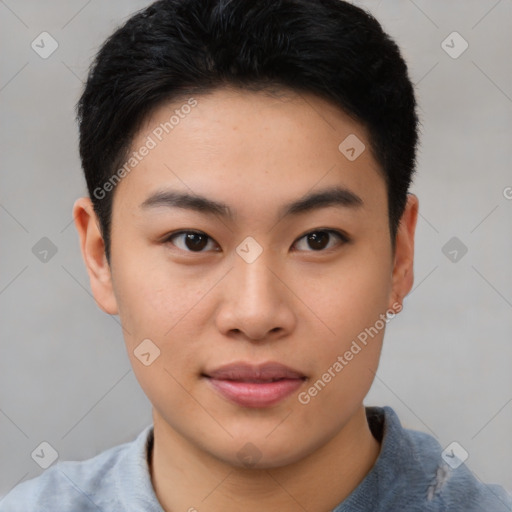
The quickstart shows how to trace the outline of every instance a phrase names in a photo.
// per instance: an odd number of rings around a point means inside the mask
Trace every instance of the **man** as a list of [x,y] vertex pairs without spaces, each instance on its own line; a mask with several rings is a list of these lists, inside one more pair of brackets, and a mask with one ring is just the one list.
[[454,470],[443,460],[439,444],[426,434],[404,430],[392,409],[362,406],[377,369],[386,324],[400,311],[413,282],[414,235],[419,201],[408,191],[414,169],[417,138],[416,100],[399,49],[370,14],[341,0],[164,0],[131,17],[100,49],[79,104],[80,153],[90,196],[76,201],[73,212],[94,298],[106,313],[119,315],[134,373],[153,406],[153,422],[134,442],[112,448],[85,462],[60,462],[35,479],[17,486],[0,504],[0,510],[246,511],[502,511],[511,510],[511,499],[501,487],[480,484],[463,464]]

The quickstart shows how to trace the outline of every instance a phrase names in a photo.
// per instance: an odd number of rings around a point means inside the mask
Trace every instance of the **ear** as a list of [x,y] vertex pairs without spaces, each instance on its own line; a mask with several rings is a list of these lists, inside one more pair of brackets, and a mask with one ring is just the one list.
[[[392,292],[391,294],[389,308],[400,311],[404,297],[410,292],[414,281],[413,267],[414,259],[414,240],[418,211],[419,202],[417,197],[413,194],[408,194],[407,202],[397,230],[395,241],[395,251],[392,275]],[[397,303],[400,304],[400,308],[395,307]]]
[[98,306],[105,312],[112,315],[118,314],[118,308],[112,285],[112,279],[110,267],[106,258],[104,241],[101,233],[99,221],[94,210],[90,197],[83,197],[76,200],[73,207],[73,214],[75,225],[79,235],[81,251],[89,277],[92,292]]

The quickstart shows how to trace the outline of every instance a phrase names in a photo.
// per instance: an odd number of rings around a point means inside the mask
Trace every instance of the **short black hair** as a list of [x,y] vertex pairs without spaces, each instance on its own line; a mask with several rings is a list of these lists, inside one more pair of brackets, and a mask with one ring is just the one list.
[[80,139],[80,155],[89,193],[99,220],[107,258],[110,263],[110,242],[112,207],[115,187],[107,193],[103,186],[123,164],[140,126],[155,109],[164,103],[230,86],[248,90],[273,90],[280,88],[312,93],[333,103],[366,128],[372,153],[382,171],[387,187],[389,224],[393,247],[396,233],[407,199],[407,194],[415,168],[418,124],[415,95],[405,62],[396,43],[385,33],[377,20],[365,10],[341,0],[160,0],[134,15],[105,41],[92,64],[83,93],[77,105]]

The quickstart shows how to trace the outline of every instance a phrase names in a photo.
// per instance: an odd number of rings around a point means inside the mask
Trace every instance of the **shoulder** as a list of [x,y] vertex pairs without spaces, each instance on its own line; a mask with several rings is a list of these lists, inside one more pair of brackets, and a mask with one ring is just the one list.
[[144,471],[142,458],[148,437],[152,432],[152,425],[145,428],[134,441],[118,445],[84,461],[59,461],[37,477],[19,484],[0,500],[0,512],[52,512],[57,510],[63,512],[80,510],[82,512],[122,509],[122,504],[118,500],[123,485],[139,472]]
[[402,452],[402,467],[406,473],[403,482],[404,486],[410,486],[418,493],[418,504],[422,504],[417,510],[479,512],[483,510],[491,512],[512,512],[512,495],[499,486],[480,482],[465,464],[464,448],[457,444],[452,444],[444,448],[439,443],[433,436],[427,433],[403,428],[393,410],[388,407],[383,408],[386,423],[385,431],[393,430],[393,440],[396,448]]

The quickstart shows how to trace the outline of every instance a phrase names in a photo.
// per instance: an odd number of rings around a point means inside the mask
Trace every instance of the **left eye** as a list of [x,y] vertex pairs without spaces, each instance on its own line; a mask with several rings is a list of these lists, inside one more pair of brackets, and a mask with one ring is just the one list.
[[333,230],[317,230],[306,234],[302,237],[294,244],[297,250],[314,251],[320,251],[334,247],[337,244],[348,242],[348,238],[341,233]]
[[170,242],[180,249],[190,252],[205,252],[204,249],[208,250],[215,249],[216,245],[214,241],[209,236],[202,232],[190,231],[181,231],[183,232],[174,233],[166,239],[166,242]]

